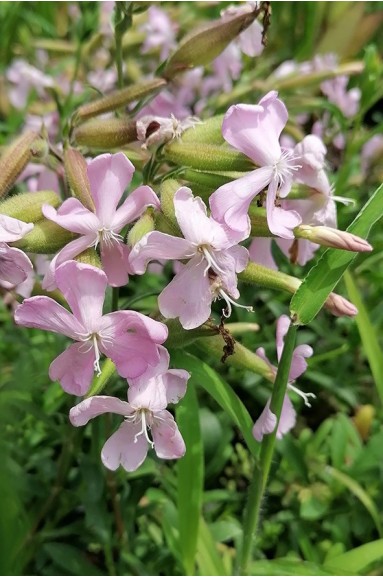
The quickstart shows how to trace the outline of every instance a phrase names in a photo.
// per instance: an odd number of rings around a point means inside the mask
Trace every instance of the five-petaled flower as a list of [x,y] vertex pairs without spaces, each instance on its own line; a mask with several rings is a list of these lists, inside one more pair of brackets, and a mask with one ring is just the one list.
[[210,317],[212,299],[223,298],[226,303],[225,315],[230,316],[232,304],[237,305],[234,300],[240,296],[237,287],[237,273],[244,270],[248,261],[248,252],[232,238],[228,229],[207,215],[205,203],[198,197],[193,197],[192,191],[186,187],[181,187],[175,194],[174,199],[175,215],[184,238],[176,237],[156,231],[148,233],[133,247],[129,258],[132,271],[137,274],[143,274],[149,261],[163,259],[190,260],[181,269],[159,296],[158,302],[161,313],[167,318],[178,318],[185,329],[197,328]]
[[62,227],[81,236],[71,242],[62,249],[52,261],[50,270],[43,283],[43,287],[48,290],[52,290],[56,287],[54,273],[57,267],[64,262],[73,258],[88,248],[100,246],[102,265],[111,286],[122,286],[128,282],[128,262],[129,248],[124,242],[120,232],[127,224],[137,219],[149,205],[159,208],[159,199],[153,190],[148,186],[144,185],[139,187],[129,194],[127,198],[119,208],[116,208],[126,188],[131,181],[135,168],[123,153],[101,155],[89,162],[87,169],[91,192],[95,206],[95,213],[85,208],[79,200],[75,198],[66,199],[57,212],[51,205],[43,205],[44,216]]
[[48,296],[37,296],[26,299],[15,311],[15,320],[17,324],[63,334],[77,342],[71,345],[51,363],[49,373],[50,379],[59,381],[66,392],[76,395],[85,395],[90,385],[94,371],[100,373],[99,361],[101,353],[112,359],[122,377],[134,379],[155,367],[160,362],[161,344],[166,340],[168,332],[165,325],[135,311],[117,311],[102,316],[102,311],[107,283],[107,278],[104,272],[90,265],[69,261],[56,268],[56,283],[71,308],[73,314]]

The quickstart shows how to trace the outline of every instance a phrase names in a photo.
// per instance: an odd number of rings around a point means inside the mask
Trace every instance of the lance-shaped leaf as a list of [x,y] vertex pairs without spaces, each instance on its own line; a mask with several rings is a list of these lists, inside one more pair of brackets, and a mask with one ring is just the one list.
[[[329,249],[323,253],[319,261],[310,271],[292,298],[290,308],[297,324],[304,325],[309,323],[318,313],[332,291],[355,258],[357,254],[336,249]],[[347,231],[363,238],[367,237],[373,224],[383,216],[383,184],[375,192],[348,228]]]

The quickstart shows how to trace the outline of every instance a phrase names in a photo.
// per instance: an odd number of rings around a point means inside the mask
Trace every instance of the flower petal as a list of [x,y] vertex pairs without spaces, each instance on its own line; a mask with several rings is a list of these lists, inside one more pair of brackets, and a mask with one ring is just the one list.
[[177,459],[183,456],[186,450],[185,444],[172,415],[168,411],[165,410],[155,413],[153,417],[152,434],[156,453],[159,458],[166,459]]
[[68,261],[58,267],[56,271],[56,278],[57,286],[64,296],[69,305],[75,317],[80,320],[88,332],[97,332],[102,314],[103,305],[107,283],[107,278],[104,272],[97,268],[90,265],[73,261]]
[[284,399],[280,418],[276,435],[277,439],[280,439],[294,427],[296,422],[296,413],[291,401],[287,395],[285,395]]
[[141,428],[140,424],[134,424],[126,421],[121,424],[119,428],[106,442],[103,447],[101,454],[101,458],[104,466],[113,471],[117,470],[120,464],[127,472],[135,471],[144,461],[147,455],[148,447],[148,443],[144,435],[138,435]]
[[75,406],[71,408],[69,416],[70,421],[73,426],[81,426],[86,425],[89,421],[91,419],[105,413],[113,413],[125,416],[132,414],[132,407],[126,402],[114,397],[108,396],[93,396],[84,400]]
[[112,227],[114,231],[119,232],[124,226],[138,218],[148,206],[151,206],[160,209],[160,202],[155,192],[148,186],[144,185],[139,187],[129,194],[127,198],[121,206],[117,210],[114,216],[113,215]]
[[34,226],[33,223],[27,223],[6,215],[0,214],[0,242],[5,242],[7,243],[16,241],[20,239],[33,229]]
[[138,379],[134,381],[134,385],[131,383],[128,390],[128,400],[133,408],[139,410],[143,408],[152,411],[159,411],[165,409],[167,405],[166,391],[162,380],[162,376],[156,376],[150,379]]
[[287,333],[290,326],[290,319],[287,315],[283,315],[278,318],[276,328],[276,345],[278,361],[279,362],[281,358],[284,346],[284,339]]
[[98,217],[91,211],[83,206],[81,202],[77,199],[72,197],[64,201],[58,210],[47,204],[43,204],[42,209],[43,215],[48,219],[54,222],[65,229],[82,235],[96,234],[98,229],[100,228],[100,223]]
[[278,270],[278,267],[274,260],[272,253],[272,238],[264,238],[258,237],[253,239],[249,247],[249,252],[250,260],[255,263],[262,265],[270,269],[274,270]]
[[313,356],[313,349],[308,344],[303,344],[296,347],[293,353],[292,361],[289,376],[289,381],[292,381],[296,379],[306,371],[307,365],[306,358]]
[[263,52],[264,46],[262,42],[262,38],[263,28],[261,24],[256,19],[248,28],[241,32],[238,38],[240,48],[243,53],[250,57],[259,56]]
[[27,279],[28,275],[32,273],[33,269],[33,266],[30,260],[24,252],[13,247],[9,247],[6,243],[0,243],[0,282],[5,282],[10,284],[10,288],[20,284]]
[[62,306],[48,296],[36,296],[24,300],[22,304],[17,307],[14,317],[16,324],[29,327],[50,331],[57,333],[63,334],[73,339],[78,339],[78,334],[84,333],[84,327],[73,315]]
[[195,252],[195,248],[189,241],[160,232],[154,231],[145,235],[132,249],[129,259],[129,264],[132,270],[136,274],[142,274],[145,272],[147,265],[151,260],[164,259],[181,259],[190,258]]
[[271,412],[270,407],[270,398],[266,404],[261,414],[254,424],[252,431],[254,437],[258,442],[262,441],[264,435],[272,433],[275,429],[277,423],[277,419],[274,413]]
[[277,188],[277,184],[275,181],[271,181],[267,192],[266,203],[267,222],[270,230],[274,235],[287,239],[295,239],[293,229],[302,223],[302,218],[296,211],[290,210],[286,210],[280,207],[276,207],[275,204]]
[[102,154],[93,159],[88,165],[87,170],[92,196],[94,200],[96,209],[96,213],[103,225],[107,226],[112,224],[115,214],[117,206],[125,190],[130,183],[135,169],[133,165],[122,152],[114,154]]
[[94,373],[95,352],[93,347],[89,347],[89,343],[75,343],[71,345],[52,362],[49,369],[49,376],[52,381],[59,381],[65,392],[78,396],[84,396],[89,389]]
[[242,232],[243,236],[241,240],[245,239],[250,233],[250,223],[248,215],[249,206],[254,197],[258,194],[269,184],[272,177],[272,169],[268,167],[263,167],[250,173],[245,176],[230,182],[218,188],[210,197],[209,202],[213,218],[219,222],[224,223],[231,229]]
[[287,110],[282,101],[277,98],[278,92],[272,91],[263,97],[257,105],[240,104],[231,106],[225,115],[222,127],[222,133],[226,141],[235,148],[242,152],[260,166],[273,165],[281,155],[279,140],[280,135],[287,122],[288,116]]
[[163,316],[167,318],[174,318],[178,317],[182,326],[186,329],[192,329],[200,326],[209,318],[211,311],[211,306],[212,296],[209,277],[205,274],[206,262],[198,255],[192,258],[173,279],[165,289],[160,294],[158,300],[159,309]]
[[208,244],[212,243],[213,233],[212,229],[219,227],[218,223],[212,222],[207,215],[206,205],[200,197],[194,197],[190,188],[186,187],[182,187],[174,194],[174,204],[176,219],[185,238],[192,243],[198,245],[206,243]]
[[130,271],[129,262],[130,248],[122,242],[115,242],[111,243],[101,243],[101,257],[103,268],[108,280],[108,284],[114,287],[120,287],[128,283],[128,274]]
[[162,375],[162,379],[165,387],[167,403],[171,403],[176,404],[179,400],[183,398],[186,392],[187,382],[191,375],[186,370],[180,369],[171,369]]

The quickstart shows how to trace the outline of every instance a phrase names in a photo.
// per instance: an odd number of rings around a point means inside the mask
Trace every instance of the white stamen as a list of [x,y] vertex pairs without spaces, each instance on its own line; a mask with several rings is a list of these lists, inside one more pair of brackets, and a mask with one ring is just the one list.
[[107,246],[112,245],[117,242],[122,242],[123,238],[120,234],[116,233],[112,230],[105,227],[101,227],[98,231],[97,237],[95,241],[92,246],[96,249],[99,243],[103,243]]
[[232,305],[236,306],[237,307],[245,309],[250,312],[254,312],[254,311],[252,306],[248,306],[242,305],[236,302],[232,299],[227,294],[223,289],[219,289],[218,292],[221,297],[225,300],[226,304],[226,308],[222,310],[222,313],[224,317],[228,318],[231,316],[232,310]]
[[146,417],[144,409],[142,412],[141,410],[141,422],[142,424],[141,431],[136,434],[134,438],[134,443],[137,443],[137,440],[139,436],[143,434],[145,437],[147,441],[151,446],[151,448],[154,448],[154,442],[149,438],[148,433],[148,427],[149,427],[146,422]]
[[102,371],[101,373],[100,363],[99,365],[100,356],[97,339],[97,335],[93,333],[93,337],[92,339],[95,352],[94,371],[97,372],[97,377],[101,376]]
[[209,269],[212,268],[216,271],[217,271],[224,274],[226,272],[222,270],[222,269],[217,263],[214,259],[213,257],[206,247],[202,246],[200,248],[208,264],[204,271],[204,276],[206,276]]
[[289,383],[287,387],[291,390],[298,394],[299,396],[303,398],[304,402],[307,407],[311,407],[311,405],[308,400],[309,397],[314,398],[316,398],[316,395],[312,393],[305,393],[296,387]]
[[278,181],[278,185],[283,185],[286,177],[291,178],[294,171],[296,171],[302,168],[302,165],[296,164],[292,164],[292,162],[298,160],[300,157],[293,154],[293,151],[286,150],[282,152],[282,153],[279,159],[272,165],[273,173],[273,178]]
[[347,206],[350,205],[355,206],[356,202],[354,199],[340,196],[332,196],[331,199],[340,203]]

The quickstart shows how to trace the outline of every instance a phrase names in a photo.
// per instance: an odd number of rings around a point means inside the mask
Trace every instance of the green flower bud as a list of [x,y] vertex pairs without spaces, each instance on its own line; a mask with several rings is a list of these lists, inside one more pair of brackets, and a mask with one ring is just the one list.
[[182,143],[203,143],[220,145],[224,143],[224,139],[222,135],[222,124],[224,115],[219,115],[206,120],[188,129],[182,134]]
[[46,203],[54,207],[58,207],[60,205],[61,201],[58,195],[53,191],[39,191],[34,193],[28,192],[19,194],[8,198],[0,203],[0,214],[4,214],[22,221],[35,223],[44,218],[42,212],[42,205]]
[[155,230],[155,222],[153,214],[153,209],[149,208],[138,220],[131,229],[128,234],[128,245],[133,246],[142,239],[143,236],[150,232]]
[[73,119],[73,125],[76,125],[92,117],[116,110],[136,100],[156,92],[168,83],[162,78],[156,78],[145,82],[136,84],[109,94],[90,103],[80,106],[75,113]]
[[87,264],[97,268],[102,269],[102,264],[99,256],[95,248],[92,247],[87,249],[78,255],[74,258],[77,262]]
[[60,250],[68,243],[74,239],[76,235],[48,220],[42,220],[34,224],[34,229],[18,241],[13,243],[12,245],[26,252],[45,254],[52,254]]
[[137,140],[136,127],[136,122],[128,119],[117,118],[107,119],[89,120],[75,129],[72,134],[72,140],[78,145],[98,149],[108,150],[120,147]]
[[254,170],[254,164],[244,155],[222,146],[206,144],[204,143],[196,145],[196,143],[173,142],[164,147],[163,152],[164,158],[168,161],[180,166],[184,166],[207,171],[245,171]]
[[161,210],[166,219],[170,224],[175,231],[177,231],[177,235],[181,235],[181,233],[175,215],[174,200],[174,196],[178,189],[182,186],[177,180],[173,179],[166,179],[161,185],[160,190],[160,194]]
[[192,31],[183,38],[175,52],[169,59],[165,67],[163,75],[168,80],[172,79],[178,74],[192,68],[210,63],[244,30],[253,22],[260,12],[262,10],[258,7],[253,10],[251,8],[248,12],[218,19],[208,23],[197,29]]
[[10,145],[4,151],[0,160],[0,197],[5,195],[15,182],[17,178],[31,159],[35,152],[38,157],[41,153],[44,146],[37,132],[31,131],[27,131],[20,136]]
[[94,212],[95,208],[90,189],[90,185],[87,170],[87,164],[84,157],[77,151],[71,148],[67,148],[64,152],[64,163],[66,176],[70,187],[74,194],[74,196],[78,198],[85,207]]

